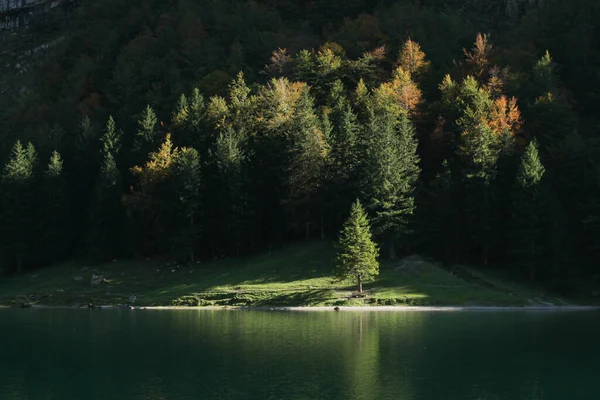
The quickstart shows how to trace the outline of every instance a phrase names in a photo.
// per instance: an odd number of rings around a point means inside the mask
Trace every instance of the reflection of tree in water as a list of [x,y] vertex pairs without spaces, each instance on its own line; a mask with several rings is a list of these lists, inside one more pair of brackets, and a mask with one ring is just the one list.
[[316,312],[306,313],[202,311],[112,311],[48,310],[28,312],[5,310],[0,321],[0,331],[8,346],[0,346],[0,399],[88,399],[176,400],[185,399],[220,400],[427,400],[431,399],[466,400],[528,400],[593,398],[598,389],[597,368],[600,350],[596,344],[600,326],[589,315],[556,313],[467,312],[455,313],[403,312]]
[[348,348],[344,350],[348,357],[346,368],[349,372],[348,393],[346,397],[349,399],[355,399],[380,398],[379,393],[379,376],[380,372],[379,359],[380,355],[379,350],[379,332],[374,320],[375,314],[362,312],[358,314],[353,313],[347,315],[350,319],[351,331],[347,333],[350,339]]
[[405,367],[410,367],[411,357],[405,358],[408,352],[405,347],[410,344],[412,336],[419,325],[408,324],[400,317],[405,313],[387,313],[373,312],[349,313],[344,312],[339,316],[344,319],[345,331],[341,333],[343,360],[345,394],[342,398],[353,400],[372,399],[384,399],[393,394],[393,399],[404,400],[415,399],[415,390],[412,383],[412,374]]

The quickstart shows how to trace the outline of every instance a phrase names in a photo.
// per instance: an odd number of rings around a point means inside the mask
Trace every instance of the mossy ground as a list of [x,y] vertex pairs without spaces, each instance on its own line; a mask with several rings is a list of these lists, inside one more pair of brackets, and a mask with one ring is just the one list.
[[[462,276],[466,273],[477,278],[465,280],[443,268],[418,256],[412,256],[396,261],[382,261],[379,278],[365,284],[366,298],[353,298],[353,282],[334,282],[332,272],[335,254],[332,244],[319,242],[299,244],[256,256],[183,265],[163,260],[132,261],[122,260],[95,266],[73,263],[41,269],[28,274],[0,281],[0,305],[38,304],[43,305],[85,305],[89,303],[111,305],[126,303],[135,295],[135,306],[168,306],[172,305],[191,306],[226,305],[261,306],[394,305],[525,305],[551,303],[560,306],[564,302],[539,290],[486,275],[480,271],[462,268]],[[103,275],[107,282],[95,286],[89,284],[92,274]]]

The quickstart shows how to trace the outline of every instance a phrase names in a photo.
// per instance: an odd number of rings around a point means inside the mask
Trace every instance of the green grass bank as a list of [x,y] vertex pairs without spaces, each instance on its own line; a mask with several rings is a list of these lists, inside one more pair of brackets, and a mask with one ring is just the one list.
[[[215,261],[184,265],[158,259],[142,261],[121,260],[101,265],[89,265],[73,263],[42,269],[26,275],[0,280],[0,306],[20,306],[24,304],[55,306],[84,306],[91,302],[97,305],[113,305],[130,303],[136,306],[374,306],[380,305],[413,306],[521,306],[566,305],[571,303],[538,289],[515,283],[487,272],[461,267],[451,272],[419,256],[412,256],[394,261],[382,260],[379,278],[365,284],[366,298],[352,298],[354,287],[352,282],[334,282],[332,274],[335,252],[330,243],[304,243],[250,257]],[[106,281],[99,284],[91,285],[92,275],[102,275]]]

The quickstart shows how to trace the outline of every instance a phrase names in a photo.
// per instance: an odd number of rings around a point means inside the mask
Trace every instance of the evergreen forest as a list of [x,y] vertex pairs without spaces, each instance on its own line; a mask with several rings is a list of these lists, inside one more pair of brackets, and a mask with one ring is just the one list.
[[507,271],[516,278],[568,294],[600,278],[600,29],[600,3],[590,0],[83,0],[66,17],[59,9],[34,19],[28,27],[0,34],[0,193],[0,273],[18,274],[72,259],[104,262],[119,258],[166,256],[184,262],[240,256],[306,240],[337,240],[354,202],[362,203],[383,258],[419,253],[448,265],[463,264]]

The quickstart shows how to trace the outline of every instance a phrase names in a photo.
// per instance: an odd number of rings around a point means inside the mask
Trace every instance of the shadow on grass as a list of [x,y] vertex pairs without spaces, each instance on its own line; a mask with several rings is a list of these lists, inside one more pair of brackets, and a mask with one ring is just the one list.
[[[83,269],[81,265],[72,264],[44,269],[25,276],[11,278],[0,283],[0,304],[8,304],[15,299],[25,296],[27,302],[51,305],[68,305],[85,304],[90,301],[100,304],[125,303],[130,295],[137,295],[136,305],[146,306],[159,305],[202,306],[207,305],[256,305],[291,306],[306,305],[387,304],[407,305],[446,304],[458,305],[476,302],[500,304],[515,303],[523,299],[517,296],[511,297],[505,292],[464,280],[416,256],[394,262],[382,261],[380,277],[364,284],[368,295],[366,299],[353,299],[348,295],[354,290],[354,282],[333,283],[332,276],[334,249],[330,242],[299,244],[265,254],[237,259],[221,260],[185,266],[158,260],[148,262],[138,261],[124,261]],[[109,283],[96,287],[90,285],[90,276],[95,273],[103,274]],[[82,277],[81,281],[75,281],[75,277]]]

